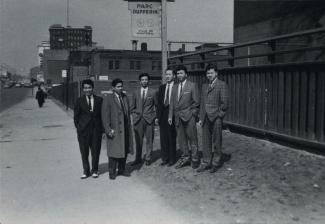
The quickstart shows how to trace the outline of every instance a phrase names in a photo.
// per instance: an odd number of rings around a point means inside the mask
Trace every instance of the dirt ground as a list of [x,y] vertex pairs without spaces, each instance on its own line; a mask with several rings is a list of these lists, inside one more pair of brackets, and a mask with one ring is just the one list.
[[291,148],[267,141],[233,133],[228,131],[224,131],[224,152],[232,154],[232,159],[228,162],[217,172],[213,174],[206,172],[198,174],[190,167],[185,167],[177,170],[173,167],[161,167],[158,130],[156,130],[154,156],[156,160],[150,167],[143,166],[132,172],[161,196],[168,205],[184,215],[192,214],[191,220],[193,224],[226,223],[250,223],[254,224],[267,223],[325,223],[325,157],[309,153],[305,151]]

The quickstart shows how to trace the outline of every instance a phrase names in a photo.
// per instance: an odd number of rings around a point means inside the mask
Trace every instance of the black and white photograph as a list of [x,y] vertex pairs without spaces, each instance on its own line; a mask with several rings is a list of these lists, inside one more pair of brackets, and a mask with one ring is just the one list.
[[325,224],[325,2],[321,0],[37,0],[0,0],[0,224],[217,224]]

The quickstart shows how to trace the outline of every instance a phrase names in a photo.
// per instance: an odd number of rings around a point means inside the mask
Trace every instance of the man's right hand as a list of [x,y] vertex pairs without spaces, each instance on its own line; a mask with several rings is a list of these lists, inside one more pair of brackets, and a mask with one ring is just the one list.
[[198,123],[201,127],[202,125],[202,121],[200,120],[199,119]]
[[172,119],[169,118],[168,121],[169,125],[172,125]]

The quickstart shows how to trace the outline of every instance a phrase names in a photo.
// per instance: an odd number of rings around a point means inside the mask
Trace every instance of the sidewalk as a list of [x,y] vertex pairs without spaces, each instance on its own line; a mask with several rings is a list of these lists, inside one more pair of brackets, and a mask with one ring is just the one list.
[[249,224],[274,223],[300,223],[317,224],[325,223],[325,161],[324,157],[293,149],[270,142],[228,132],[224,132],[224,145],[226,152],[231,153],[233,157],[221,170],[214,174],[207,173],[197,174],[189,166],[176,171],[173,167],[160,167],[158,130],[156,131],[154,147],[155,162],[150,167],[144,166],[132,172],[132,177],[119,177],[113,182],[108,177],[105,144],[103,144],[100,161],[100,178],[80,180],[81,162],[71,111],[67,113],[51,100],[47,101],[44,108],[37,108],[34,98],[28,98],[0,114],[1,185],[0,224],[29,223],[33,224],[54,223],[90,224],[95,223],[147,224],[152,223],[207,224],[218,223],[222,224],[245,223]]

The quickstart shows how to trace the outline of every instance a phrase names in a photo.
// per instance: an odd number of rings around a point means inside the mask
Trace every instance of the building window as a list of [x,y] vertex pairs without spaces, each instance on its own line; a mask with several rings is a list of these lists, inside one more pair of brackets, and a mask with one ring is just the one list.
[[141,61],[136,61],[136,70],[141,70]]
[[156,61],[152,61],[152,70],[155,70],[156,68]]
[[159,71],[162,70],[162,62],[160,61],[158,61],[158,69]]
[[191,70],[195,70],[195,64],[191,64]]
[[113,70],[113,65],[114,61],[110,60],[109,63],[109,70]]
[[134,61],[130,61],[130,70],[134,70]]
[[120,61],[116,60],[115,63],[115,68],[117,71],[120,67]]

